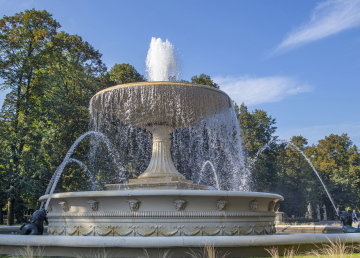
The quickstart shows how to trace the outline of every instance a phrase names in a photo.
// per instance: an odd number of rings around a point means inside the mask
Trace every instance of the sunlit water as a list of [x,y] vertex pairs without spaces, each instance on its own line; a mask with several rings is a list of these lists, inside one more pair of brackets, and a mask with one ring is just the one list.
[[150,47],[147,54],[146,63],[148,78],[149,81],[174,81],[178,80],[178,77],[180,73],[174,47],[167,39],[164,43],[160,38],[154,38],[154,36],[151,40]]

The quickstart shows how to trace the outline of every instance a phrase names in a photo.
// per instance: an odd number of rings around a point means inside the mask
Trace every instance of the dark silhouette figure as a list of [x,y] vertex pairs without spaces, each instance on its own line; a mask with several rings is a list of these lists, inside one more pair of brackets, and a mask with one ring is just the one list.
[[21,235],[42,235],[44,230],[44,226],[43,224],[44,220],[48,225],[48,222],[45,209],[40,209],[42,210],[36,210],[32,215],[30,219],[30,224],[28,224],[24,223],[21,227],[20,229],[21,231]]
[[360,233],[360,228],[358,227],[359,228],[352,227],[352,217],[350,213],[346,211],[341,211],[340,214],[340,219],[342,223],[343,227],[343,232],[346,233]]

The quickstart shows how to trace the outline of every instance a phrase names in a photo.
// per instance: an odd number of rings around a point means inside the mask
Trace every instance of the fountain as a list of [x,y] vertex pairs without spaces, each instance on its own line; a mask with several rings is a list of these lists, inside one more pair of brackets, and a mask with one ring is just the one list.
[[[149,81],[151,82],[132,83],[110,87],[99,92],[90,100],[90,109],[94,118],[104,114],[113,116],[124,125],[145,129],[152,133],[152,155],[147,169],[135,179],[131,179],[126,183],[106,184],[107,191],[52,193],[56,185],[56,179],[52,186],[52,191],[41,197],[40,201],[45,202],[49,221],[48,234],[74,236],[119,236],[128,237],[141,236],[145,237],[210,236],[263,235],[271,235],[275,233],[275,211],[283,197],[276,194],[239,191],[224,191],[210,190],[208,185],[196,184],[177,171],[171,156],[170,145],[170,133],[175,130],[190,127],[200,123],[206,119],[231,114],[233,107],[231,99],[223,92],[213,87],[170,81]],[[156,49],[150,48],[147,63],[156,65],[148,67],[150,77],[163,80],[176,77],[176,65],[170,60],[174,60],[173,49],[168,41],[162,45],[160,41],[152,39]],[[159,54],[164,46],[164,53],[159,55],[167,57],[162,62],[166,64],[164,69],[154,60],[153,53]],[[216,187],[220,189],[218,177],[216,178]],[[204,165],[210,164],[214,167],[208,160]],[[234,177],[230,173],[227,177]]]
[[[198,250],[206,244],[213,245],[220,251],[230,251],[232,256],[261,256],[266,255],[265,247],[280,246],[280,251],[295,245],[308,248],[330,240],[359,240],[358,236],[344,237],[333,235],[289,236],[275,235],[275,213],[283,197],[277,194],[242,191],[237,190],[246,185],[246,181],[239,179],[239,174],[217,175],[216,170],[221,165],[227,168],[225,160],[218,164],[207,157],[195,168],[200,175],[193,177],[179,173],[177,168],[185,160],[174,160],[171,154],[171,141],[177,140],[173,133],[184,128],[191,128],[197,125],[220,124],[220,128],[225,128],[229,122],[229,114],[233,114],[232,100],[225,93],[212,87],[172,81],[179,75],[175,64],[172,45],[168,42],[163,43],[160,39],[153,39],[148,58],[150,81],[114,86],[99,92],[90,100],[90,110],[95,120],[95,130],[103,128],[96,119],[103,116],[113,116],[123,125],[139,128],[152,134],[152,154],[147,167],[141,175],[126,182],[126,175],[122,166],[114,156],[119,180],[106,185],[107,191],[96,191],[53,193],[64,166],[71,161],[77,163],[90,173],[89,169],[80,161],[72,159],[71,155],[77,144],[85,137],[93,135],[104,140],[108,150],[114,152],[106,136],[99,130],[86,133],[77,140],[68,152],[64,161],[54,175],[45,195],[40,198],[48,212],[48,235],[40,236],[0,236],[0,248],[4,254],[14,254],[17,246],[42,246],[45,256],[95,256],[99,250],[106,251],[109,257],[140,257],[147,250],[151,258],[162,251],[170,250],[177,257],[187,257],[190,250]],[[234,124],[223,132],[219,132],[211,128],[210,133],[217,136],[215,148],[237,148],[240,144],[240,139],[220,145],[222,138],[239,136]],[[226,181],[226,188],[234,191],[214,190],[213,186],[201,185],[206,167],[210,168],[216,178],[215,187],[222,190],[222,183]],[[160,62],[167,64],[165,71],[153,57],[164,51],[166,58]],[[232,157],[227,161],[233,165],[242,159]],[[239,156],[241,154],[238,149],[235,153]],[[96,181],[96,177],[91,177],[92,181]],[[221,152],[226,157],[226,152]]]

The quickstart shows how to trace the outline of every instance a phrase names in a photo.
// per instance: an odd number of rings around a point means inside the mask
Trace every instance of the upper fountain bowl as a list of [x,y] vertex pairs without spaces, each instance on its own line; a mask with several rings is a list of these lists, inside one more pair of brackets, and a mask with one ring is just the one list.
[[125,124],[142,128],[147,128],[152,125],[167,125],[175,129],[188,127],[199,122],[207,117],[216,115],[224,112],[228,112],[231,107],[231,100],[227,94],[222,91],[212,87],[202,85],[165,81],[167,82],[148,82],[132,83],[114,86],[103,90],[94,95],[90,102],[91,107],[100,112],[114,115]]

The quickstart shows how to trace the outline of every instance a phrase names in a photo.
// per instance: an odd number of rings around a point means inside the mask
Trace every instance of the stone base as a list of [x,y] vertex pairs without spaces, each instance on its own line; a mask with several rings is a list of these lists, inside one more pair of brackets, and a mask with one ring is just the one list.
[[[47,217],[49,222],[48,231],[49,235],[98,237],[96,236],[109,237],[113,236],[122,237],[156,237],[201,236],[226,236],[275,234],[275,214],[274,210],[277,202],[283,200],[282,196],[275,194],[247,192],[233,192],[210,190],[196,190],[168,189],[166,190],[126,190],[114,191],[70,192],[53,194],[49,204]],[[48,196],[42,196],[39,201],[46,201]]]
[[194,252],[200,256],[206,244],[216,247],[216,251],[229,254],[229,257],[269,257],[267,250],[274,246],[277,248],[281,257],[287,251],[293,249],[300,253],[307,253],[313,250],[317,250],[325,245],[332,243],[340,243],[350,247],[360,241],[360,234],[307,234],[305,235],[239,236],[204,236],[190,237],[182,236],[170,238],[164,237],[153,238],[151,237],[135,237],[131,238],[123,237],[90,237],[79,236],[75,237],[69,236],[32,236],[0,235],[0,254],[16,256],[27,247],[40,252],[40,256],[63,257],[120,257],[124,258],[143,257],[163,257],[164,252],[168,252],[174,257],[189,257],[189,252]]
[[209,186],[201,185],[194,184],[191,180],[187,180],[177,177],[155,177],[153,178],[148,178],[130,179],[128,184],[107,184],[106,187],[107,190],[164,190],[177,189],[198,190],[209,190]]

